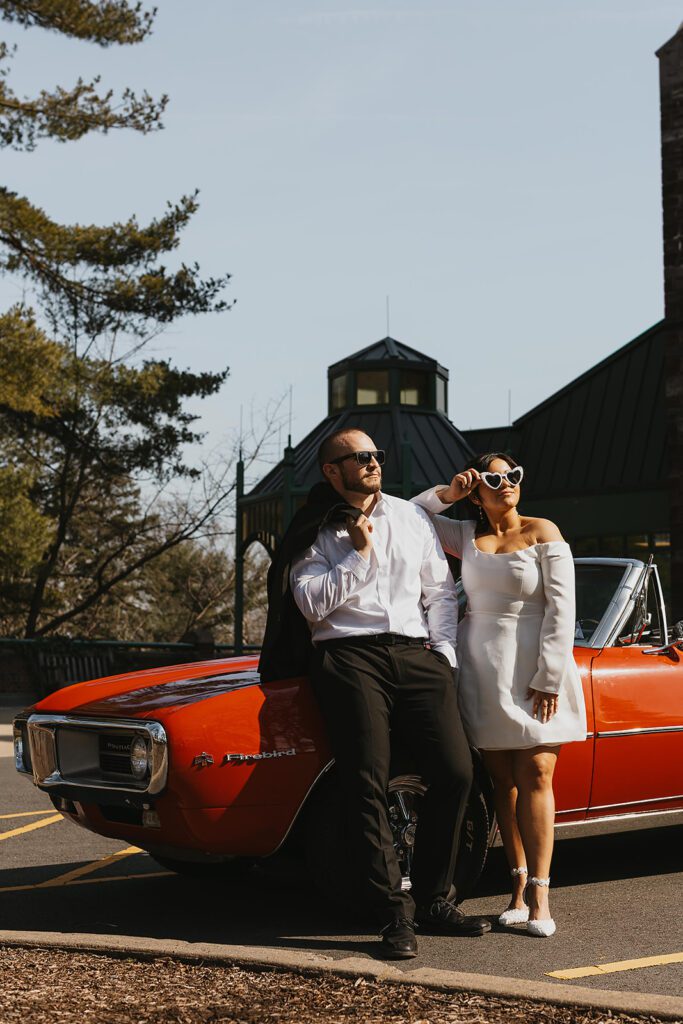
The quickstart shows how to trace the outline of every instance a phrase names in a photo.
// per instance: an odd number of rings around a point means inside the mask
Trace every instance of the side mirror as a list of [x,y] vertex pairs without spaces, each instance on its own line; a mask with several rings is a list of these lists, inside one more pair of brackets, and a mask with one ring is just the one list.
[[674,624],[671,631],[671,637],[672,641],[683,640],[683,620],[680,620]]

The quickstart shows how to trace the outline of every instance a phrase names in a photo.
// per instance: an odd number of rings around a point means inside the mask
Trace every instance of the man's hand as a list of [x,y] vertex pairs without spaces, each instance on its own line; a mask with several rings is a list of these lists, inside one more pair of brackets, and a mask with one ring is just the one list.
[[363,513],[355,520],[350,516],[347,517],[347,528],[350,539],[354,548],[366,561],[370,559],[373,546],[371,536],[374,527]]
[[453,477],[449,486],[436,491],[437,495],[444,504],[451,504],[460,500],[469,495],[480,482],[481,478],[479,472],[475,469],[470,469],[457,474]]
[[558,698],[557,694],[541,691],[529,688],[527,692],[527,699],[533,699],[532,712],[534,718],[539,718],[543,724],[547,723],[557,712]]

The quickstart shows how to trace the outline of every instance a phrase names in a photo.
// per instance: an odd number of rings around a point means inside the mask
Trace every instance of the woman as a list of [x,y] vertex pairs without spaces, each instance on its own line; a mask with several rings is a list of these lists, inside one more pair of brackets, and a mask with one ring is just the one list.
[[498,920],[505,925],[526,922],[529,934],[548,937],[557,929],[549,911],[548,890],[554,831],[553,774],[561,744],[586,739],[586,717],[581,681],[572,654],[575,623],[574,600],[574,569],[572,556],[557,527],[547,520],[518,514],[523,469],[508,455],[493,453],[477,457],[446,486],[437,486],[412,499],[433,514],[467,497],[477,519],[457,521],[436,514],[433,520],[444,550],[462,560],[462,582],[468,599],[467,610],[458,632],[459,696],[463,721],[471,743],[479,749],[493,781],[497,819],[513,880],[511,902]]

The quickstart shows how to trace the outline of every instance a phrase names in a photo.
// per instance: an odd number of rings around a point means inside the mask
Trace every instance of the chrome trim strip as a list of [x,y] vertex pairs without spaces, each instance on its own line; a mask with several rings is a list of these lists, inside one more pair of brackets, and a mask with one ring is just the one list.
[[[35,785],[48,788],[59,785],[98,790],[111,790],[142,795],[157,796],[166,785],[168,770],[168,746],[166,733],[161,723],[138,720],[82,718],[61,714],[31,714],[28,718],[28,732]],[[93,732],[106,731],[136,732],[146,735],[151,745],[151,765],[150,776],[146,786],[131,786],[125,783],[64,777],[59,768],[56,745],[56,735],[59,728],[84,730]]]
[[608,821],[618,821],[648,818],[658,818],[668,815],[683,814],[683,808],[674,808],[670,809],[649,811],[608,814],[595,817],[590,817],[578,822],[556,822],[555,827],[564,827],[588,825]]
[[589,807],[583,806],[585,807],[580,807],[562,810],[563,811],[557,811],[555,815],[583,812],[587,811]]
[[[27,722],[29,716],[27,712],[23,712],[14,717],[13,723],[13,742],[12,759],[15,765],[15,770],[21,774],[32,777],[32,771],[25,767],[25,758],[22,758],[22,768],[16,767],[16,763],[14,749],[14,742],[18,736],[23,740],[22,730],[22,726],[27,726]],[[29,744],[28,731],[26,727],[26,743]]]
[[589,807],[588,810],[592,811],[605,810],[612,808],[634,806],[663,802],[667,802],[677,800],[683,801],[683,794],[678,795],[657,797],[658,798],[650,798],[642,800],[630,801],[626,801],[619,803],[614,803],[610,805],[597,805]]
[[632,728],[632,729],[619,730],[598,731],[597,738],[606,738],[665,733],[683,732],[683,725],[679,726],[655,727]]

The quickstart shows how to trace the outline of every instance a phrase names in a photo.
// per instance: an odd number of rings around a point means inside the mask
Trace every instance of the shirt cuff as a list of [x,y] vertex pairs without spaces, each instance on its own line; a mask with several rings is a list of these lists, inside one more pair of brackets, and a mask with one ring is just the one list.
[[339,564],[342,569],[349,571],[354,575],[359,582],[363,582],[366,578],[370,568],[370,559],[366,560],[357,550],[353,549],[341,560]]
[[442,489],[448,485],[443,484],[439,484],[419,494],[415,500],[422,507],[432,513],[442,513],[454,503],[443,502],[437,495],[437,489]]
[[453,645],[445,641],[436,643],[432,642],[430,644],[431,649],[445,656],[448,660],[452,668],[457,668],[457,661]]

